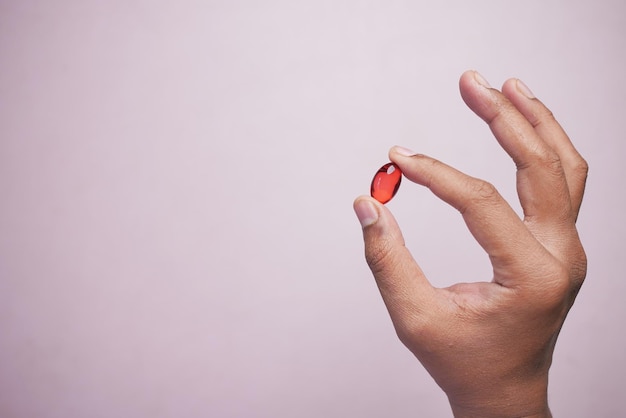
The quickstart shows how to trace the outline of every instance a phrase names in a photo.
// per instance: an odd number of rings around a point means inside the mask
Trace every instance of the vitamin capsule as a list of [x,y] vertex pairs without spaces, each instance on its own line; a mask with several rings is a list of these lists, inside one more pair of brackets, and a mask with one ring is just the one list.
[[380,202],[384,204],[391,200],[395,195],[401,183],[402,173],[396,164],[390,162],[381,167],[377,172],[372,181],[371,186],[371,196]]

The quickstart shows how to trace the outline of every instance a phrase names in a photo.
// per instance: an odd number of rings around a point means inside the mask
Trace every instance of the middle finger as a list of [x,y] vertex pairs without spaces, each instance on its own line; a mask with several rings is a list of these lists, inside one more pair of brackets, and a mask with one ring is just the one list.
[[517,190],[526,221],[534,223],[553,223],[562,224],[570,221],[572,211],[567,183],[559,156],[537,133],[532,125],[516,107],[499,91],[490,87],[478,73],[471,71],[462,75],[460,82],[461,93],[466,104],[480,117],[486,121],[500,144],[514,161],[517,167]]

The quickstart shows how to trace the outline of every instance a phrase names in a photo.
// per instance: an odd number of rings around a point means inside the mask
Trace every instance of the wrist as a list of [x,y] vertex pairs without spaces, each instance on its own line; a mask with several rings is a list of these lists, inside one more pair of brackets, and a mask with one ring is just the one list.
[[502,406],[500,405],[481,405],[483,406],[473,408],[457,407],[451,404],[454,418],[533,418],[552,418],[552,415],[547,404],[541,405],[525,406],[520,408],[509,405]]
[[465,395],[448,396],[452,411],[455,418],[468,418],[472,417],[489,418],[552,418],[547,399],[547,378],[531,383],[506,385],[501,384],[496,387],[485,388]]

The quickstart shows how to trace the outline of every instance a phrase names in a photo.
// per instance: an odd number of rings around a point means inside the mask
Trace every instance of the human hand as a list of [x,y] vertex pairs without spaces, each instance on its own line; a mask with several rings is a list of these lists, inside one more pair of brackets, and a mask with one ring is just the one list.
[[366,257],[400,340],[411,350],[447,395],[455,417],[550,417],[547,399],[548,374],[557,337],[568,312],[586,275],[586,259],[575,224],[583,196],[587,166],[549,110],[519,80],[511,79],[504,84],[501,92],[490,87],[479,74],[469,70],[460,78],[460,90],[465,103],[489,125],[498,142],[512,158],[517,168],[517,190],[524,215],[523,221],[490,183],[468,176],[441,162],[399,147],[392,148],[389,155],[409,180],[427,187],[437,196],[460,211],[472,234],[489,256],[493,267],[492,282],[460,283],[441,289],[432,286],[405,246],[401,232],[390,211],[372,198],[364,196],[355,199],[354,209],[363,227]]

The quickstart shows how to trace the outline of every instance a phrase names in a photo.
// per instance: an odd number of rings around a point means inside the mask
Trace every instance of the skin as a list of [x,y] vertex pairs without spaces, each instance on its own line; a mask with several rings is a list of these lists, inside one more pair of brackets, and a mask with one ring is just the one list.
[[436,288],[431,285],[406,247],[400,230],[391,212],[384,206],[368,196],[361,196],[354,201],[354,209],[363,228],[366,258],[400,339],[419,360],[447,395],[455,417],[551,417],[547,400],[548,374],[557,337],[586,275],[586,257],[576,229],[576,221],[583,196],[588,167],[550,111],[517,78],[506,81],[500,91],[490,87],[478,73],[468,70],[460,79],[460,92],[467,106],[488,124],[496,139],[513,160],[517,169],[517,190],[524,214],[522,220],[490,183],[467,175],[435,159],[398,147],[391,148],[389,156],[400,168],[407,179],[428,188],[438,197],[457,209],[475,238],[489,256],[493,267],[493,277],[490,282],[459,283],[447,288]]

